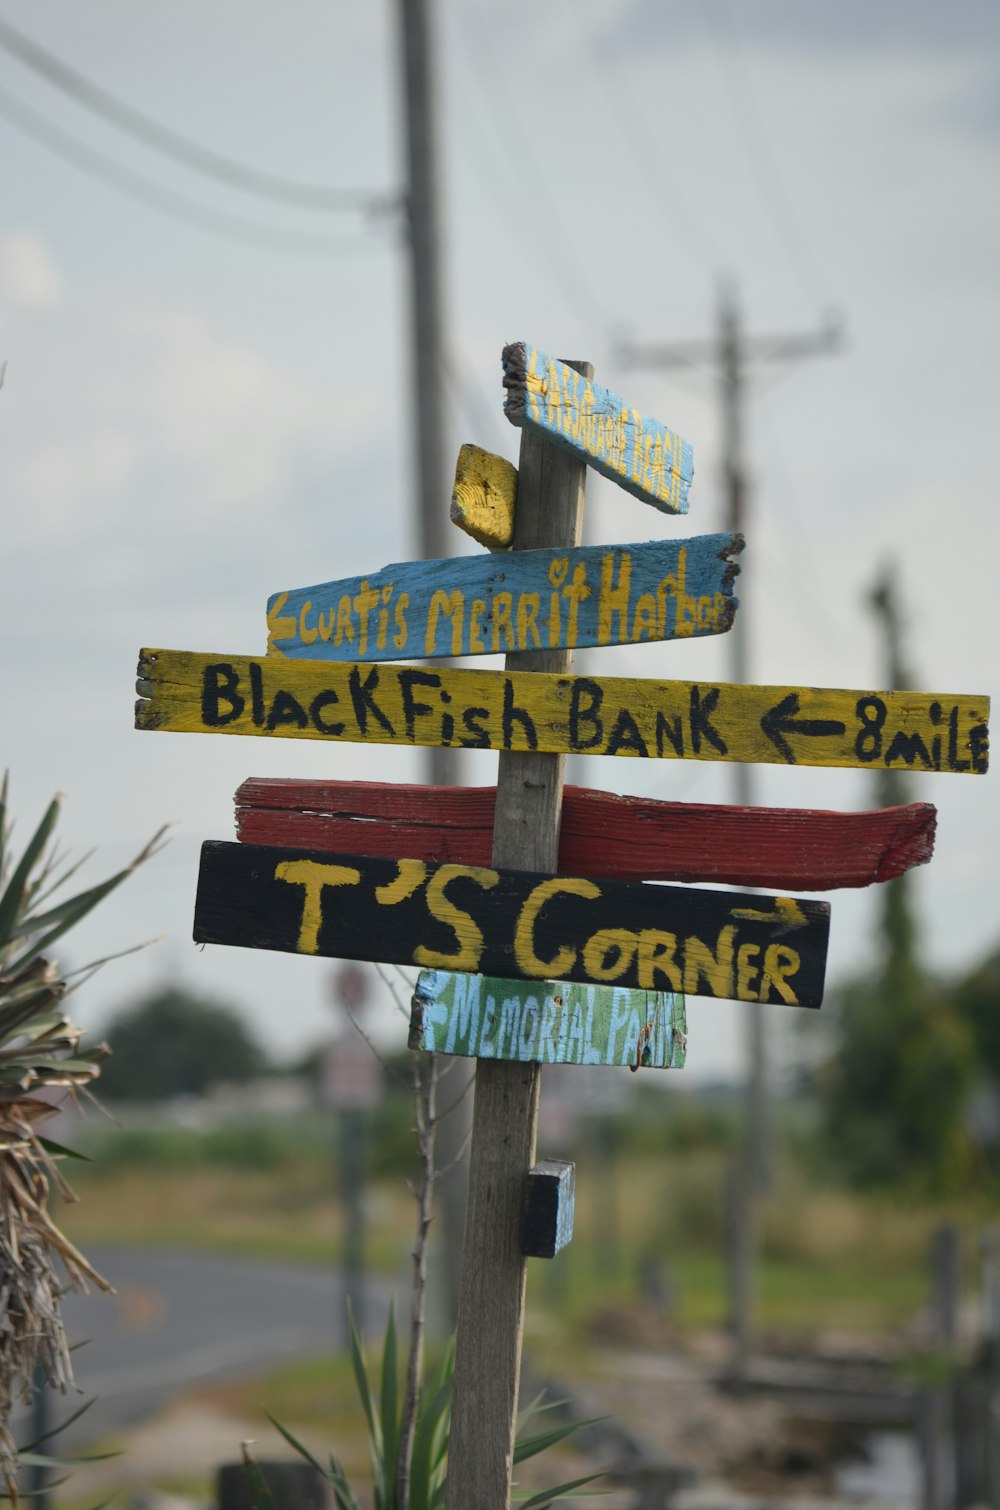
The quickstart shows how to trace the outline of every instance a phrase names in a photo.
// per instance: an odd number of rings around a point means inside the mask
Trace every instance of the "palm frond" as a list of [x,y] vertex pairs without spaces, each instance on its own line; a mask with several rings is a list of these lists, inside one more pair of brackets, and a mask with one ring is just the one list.
[[[578,1490],[584,1485],[594,1482],[604,1475],[597,1473],[576,1479],[532,1495],[527,1500],[519,1490],[512,1493],[512,1501],[517,1503],[525,1510],[546,1510],[557,1501]],[[597,1491],[598,1496],[605,1491]]]
[[390,1510],[395,1494],[395,1489],[400,1428],[397,1350],[397,1339],[394,1304],[390,1304],[382,1354],[380,1402],[382,1429],[382,1473],[385,1510]]
[[[47,1386],[65,1392],[73,1383],[70,1355],[59,1303],[65,1287],[112,1289],[61,1231],[48,1212],[50,1182],[68,1199],[75,1199],[57,1166],[71,1151],[43,1137],[40,1128],[65,1100],[86,1094],[109,1050],[101,1044],[81,1050],[82,1032],[68,1017],[64,1001],[70,989],[47,950],[117,887],[140,864],[157,852],[163,833],[161,829],[128,867],[63,901],[50,901],[78,870],[56,847],[54,836],[61,801],[56,795],[16,862],[11,853],[7,776],[0,784],[0,1277],[0,1483],[16,1506],[18,1453],[8,1428],[13,1404],[32,1397],[37,1373]],[[35,1453],[39,1466],[69,1463]],[[54,1268],[57,1260],[64,1266],[65,1277]]]

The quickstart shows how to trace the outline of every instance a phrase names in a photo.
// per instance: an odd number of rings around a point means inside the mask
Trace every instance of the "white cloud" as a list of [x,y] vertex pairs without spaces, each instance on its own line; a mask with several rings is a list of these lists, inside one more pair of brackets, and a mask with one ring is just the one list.
[[2,458],[6,495],[11,504],[5,534],[5,549],[30,557],[55,545],[104,550],[130,540],[147,552],[167,530],[175,549],[251,520],[262,535],[277,506],[288,506],[296,467],[319,452],[333,473],[338,457],[348,456],[370,423],[375,404],[359,389],[333,406],[327,394],[273,367],[260,352],[217,335],[205,320],[189,312],[125,303],[104,295],[94,300],[65,301],[58,316],[32,309],[13,321]]
[[0,233],[0,300],[11,306],[24,309],[50,309],[59,302],[62,292],[61,278],[55,263],[41,239],[31,231]]

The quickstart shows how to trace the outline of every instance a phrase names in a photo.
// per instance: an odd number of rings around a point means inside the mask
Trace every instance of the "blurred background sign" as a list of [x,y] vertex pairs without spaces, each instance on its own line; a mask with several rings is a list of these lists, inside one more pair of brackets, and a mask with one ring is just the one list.
[[[384,1094],[384,1077],[382,1067],[372,1047],[353,1021],[348,1021],[335,1040],[323,1051],[320,1072],[320,1096],[325,1105],[339,1111],[358,1111],[371,1109],[380,1103]],[[354,961],[343,961],[332,975],[331,993],[336,1006],[352,1019],[357,1017],[369,1006],[371,998],[370,973]]]

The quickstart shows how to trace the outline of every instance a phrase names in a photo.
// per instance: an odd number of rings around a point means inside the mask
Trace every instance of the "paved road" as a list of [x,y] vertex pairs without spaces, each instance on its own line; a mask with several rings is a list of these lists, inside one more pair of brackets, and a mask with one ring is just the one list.
[[[85,1398],[97,1397],[83,1420],[57,1444],[62,1447],[127,1427],[147,1418],[185,1387],[204,1381],[248,1377],[293,1359],[319,1355],[345,1345],[344,1301],[339,1270],[172,1250],[88,1248],[88,1257],[117,1290],[116,1296],[71,1294],[64,1300],[64,1315],[72,1342],[87,1340],[74,1355],[74,1370],[82,1395],[67,1407],[60,1396],[53,1396],[53,1420],[63,1418]],[[374,1280],[366,1291],[366,1331],[369,1338],[382,1335],[390,1286]],[[19,1424],[15,1435],[23,1441],[24,1425]]]

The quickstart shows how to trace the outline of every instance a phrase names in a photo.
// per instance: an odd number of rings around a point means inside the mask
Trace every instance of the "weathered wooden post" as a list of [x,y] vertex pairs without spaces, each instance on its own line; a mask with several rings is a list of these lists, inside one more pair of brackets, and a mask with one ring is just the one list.
[[958,1336],[958,1312],[960,1296],[960,1251],[958,1231],[952,1224],[946,1224],[934,1229],[930,1247],[930,1342],[941,1363],[947,1363],[950,1375],[945,1381],[927,1386],[920,1401],[920,1416],[924,1478],[922,1502],[925,1510],[952,1510],[956,1503],[955,1444],[953,1435],[955,1388],[951,1375]]
[[[459,1307],[447,1496],[448,1510],[508,1510],[523,1333],[526,1261],[522,1251],[521,1226],[529,1170],[534,1160],[541,1066],[480,1059],[477,1063],[467,1213]],[[512,751],[500,753],[492,851],[492,865],[552,874],[557,871],[565,756]],[[586,467],[583,462],[527,431],[521,433],[513,550],[580,545],[582,536]],[[572,649],[508,653],[506,668],[564,673],[572,669]],[[573,362],[574,369],[592,378],[590,365]]]
[[961,1507],[996,1503],[995,1489],[1000,1480],[997,1458],[1000,1445],[995,1425],[1000,1413],[997,1408],[998,1352],[1000,1345],[1000,1233],[994,1225],[981,1231],[979,1242],[980,1261],[979,1328],[976,1350],[970,1367],[958,1373],[954,1405],[956,1503]]
[[755,1241],[753,1203],[747,1200],[741,1186],[746,1180],[745,1163],[740,1157],[736,1157],[727,1163],[724,1174],[724,1208],[728,1295],[728,1323],[732,1346],[729,1365],[732,1384],[746,1384],[749,1362]]

